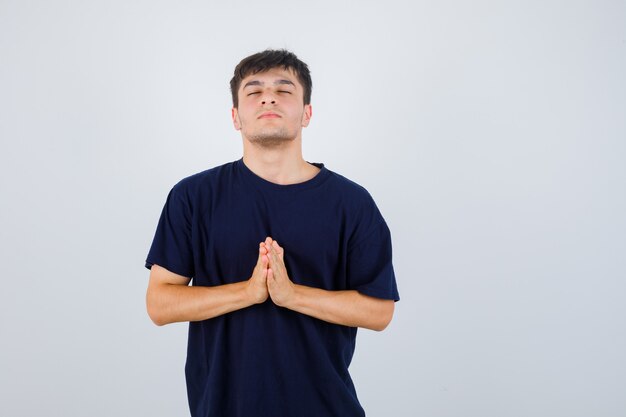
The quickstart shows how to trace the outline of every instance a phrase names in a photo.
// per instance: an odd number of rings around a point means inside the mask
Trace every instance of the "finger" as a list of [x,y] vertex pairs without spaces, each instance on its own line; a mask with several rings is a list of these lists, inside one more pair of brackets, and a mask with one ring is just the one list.
[[268,268],[271,268],[273,272],[272,274],[275,281],[276,282],[281,282],[284,280],[285,274],[283,266],[275,259],[269,266]]
[[282,256],[284,253],[284,249],[279,245],[277,241],[273,241],[271,246],[272,250],[279,254],[282,258]]
[[267,249],[265,246],[261,246],[260,244],[259,251],[259,255],[257,263],[260,263],[265,255],[266,257],[267,255]]
[[267,277],[268,283],[270,282],[274,283],[275,279],[273,272],[274,271],[270,268],[269,268],[265,271],[267,271]]
[[271,262],[274,267],[278,267],[280,263],[278,256],[275,251],[272,251],[269,253],[269,257]]
[[259,250],[259,257],[257,263],[255,267],[255,270],[259,270],[264,271],[266,270],[268,266],[270,261],[267,252],[268,251],[264,248],[260,247]]

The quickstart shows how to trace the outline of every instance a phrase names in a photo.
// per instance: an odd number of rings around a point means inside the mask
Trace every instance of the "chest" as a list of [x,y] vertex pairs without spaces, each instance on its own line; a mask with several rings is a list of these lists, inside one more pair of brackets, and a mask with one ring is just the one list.
[[211,284],[234,282],[249,277],[257,261],[259,244],[268,236],[277,241],[285,250],[285,264],[292,280],[297,283],[322,287],[332,287],[344,263],[346,228],[346,214],[339,203],[325,197],[323,193],[305,192],[283,193],[279,195],[263,194],[259,192],[234,188],[214,195],[202,211],[196,214],[196,224],[198,240],[198,252],[195,256],[199,263],[196,270],[204,271]]

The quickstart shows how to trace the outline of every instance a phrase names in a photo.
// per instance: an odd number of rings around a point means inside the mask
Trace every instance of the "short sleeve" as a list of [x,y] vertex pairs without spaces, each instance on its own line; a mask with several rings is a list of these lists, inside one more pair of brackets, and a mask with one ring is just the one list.
[[159,220],[152,244],[146,259],[145,267],[149,269],[155,264],[163,267],[174,273],[191,278],[194,274],[193,254],[191,232],[192,215],[188,202],[174,186],[168,195]]
[[392,261],[392,255],[391,234],[385,221],[381,218],[367,233],[348,250],[348,279],[349,287],[363,294],[379,298],[400,301]]

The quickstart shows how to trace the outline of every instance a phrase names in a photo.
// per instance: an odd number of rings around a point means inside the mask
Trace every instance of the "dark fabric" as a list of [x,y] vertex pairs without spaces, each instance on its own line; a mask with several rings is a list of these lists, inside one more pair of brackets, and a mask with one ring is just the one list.
[[[240,159],[185,178],[174,186],[167,197],[145,265],[148,269],[157,264],[175,273],[192,278],[192,286],[214,286],[248,280],[257,261],[259,244],[269,235],[285,249],[284,260],[290,279],[295,283],[330,290],[355,290],[370,296],[398,301],[399,296],[392,264],[392,251],[390,231],[370,194],[359,185],[317,163],[321,171],[313,178],[300,184],[280,185],[269,182],[256,175]],[[188,353],[185,369],[190,410],[194,417],[280,417],[365,416],[348,370],[354,352],[357,328],[333,324],[275,305],[269,298],[266,302],[203,321],[189,323]]]

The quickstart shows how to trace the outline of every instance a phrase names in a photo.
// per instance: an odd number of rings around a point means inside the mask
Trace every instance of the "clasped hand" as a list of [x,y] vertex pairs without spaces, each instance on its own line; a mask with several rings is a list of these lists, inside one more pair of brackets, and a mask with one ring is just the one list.
[[284,249],[279,246],[278,242],[267,236],[265,241],[260,243],[259,248],[259,256],[251,278],[248,280],[248,292],[254,303],[260,303],[265,302],[269,296],[275,304],[279,306],[286,306],[293,299],[295,292],[295,286],[288,276],[284,262]]

